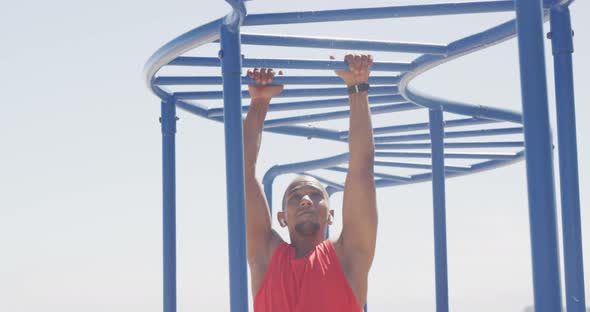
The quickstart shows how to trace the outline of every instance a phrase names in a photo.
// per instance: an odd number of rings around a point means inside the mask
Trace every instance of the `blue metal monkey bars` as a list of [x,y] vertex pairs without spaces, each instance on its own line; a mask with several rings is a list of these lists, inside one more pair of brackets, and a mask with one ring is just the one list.
[[[205,118],[224,123],[226,150],[230,287],[230,306],[232,312],[248,311],[242,142],[242,117],[249,107],[241,102],[250,95],[241,88],[254,80],[241,75],[243,67],[266,67],[329,71],[348,68],[342,61],[249,58],[241,54],[241,45],[253,45],[411,53],[420,54],[411,62],[376,62],[372,70],[384,73],[370,78],[371,88],[369,100],[372,114],[401,114],[406,111],[428,109],[428,122],[374,127],[376,147],[375,176],[377,188],[429,181],[433,182],[436,306],[437,311],[449,311],[448,295],[445,205],[445,179],[492,169],[526,159],[535,309],[539,311],[562,311],[551,137],[549,121],[542,27],[544,21],[550,20],[552,45],[555,68],[565,276],[567,312],[582,312],[585,308],[572,67],[573,43],[568,0],[527,0],[470,2],[265,14],[248,14],[243,0],[227,0],[233,10],[226,16],[194,29],[165,44],[145,64],[145,83],[161,100],[163,149],[164,312],[176,312],[175,158],[176,107]],[[487,106],[448,101],[425,94],[411,88],[409,83],[417,76],[438,65],[509,39],[518,35],[523,113]],[[300,23],[314,23],[514,11],[515,19],[446,44],[416,43],[241,33],[242,27]],[[339,77],[327,73],[323,76],[294,76],[276,77],[273,83],[286,85],[285,89],[277,98],[310,98],[270,104],[269,113],[294,110],[294,116],[267,119],[264,125],[264,131],[347,143],[348,130],[306,125],[311,122],[349,118],[348,99]],[[264,190],[272,211],[272,185],[277,176],[290,173],[307,173],[324,183],[329,194],[343,191],[344,184],[325,173],[346,173],[348,153],[330,157],[274,166],[263,177]],[[166,76],[157,74],[165,66],[221,68],[221,76]],[[197,57],[184,54],[206,44],[220,44],[218,57]],[[223,91],[186,91],[186,86],[223,85]],[[194,100],[222,100],[224,107],[209,107]],[[338,87],[288,88],[293,85],[334,85]],[[466,117],[445,120],[443,111]],[[462,164],[445,164],[445,159],[463,160]],[[314,113],[308,110],[337,108],[333,111]],[[405,169],[405,174],[388,172],[397,168]],[[452,132],[447,128],[472,127]],[[426,158],[430,162],[417,162],[413,159]],[[395,134],[412,131],[426,131],[422,133]]]

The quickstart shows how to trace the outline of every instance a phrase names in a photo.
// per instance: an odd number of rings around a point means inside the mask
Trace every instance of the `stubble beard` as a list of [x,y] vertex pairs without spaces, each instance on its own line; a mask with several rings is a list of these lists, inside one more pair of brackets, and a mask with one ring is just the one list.
[[295,229],[297,233],[301,236],[312,236],[317,233],[320,229],[320,224],[317,222],[309,221],[305,221],[295,225]]

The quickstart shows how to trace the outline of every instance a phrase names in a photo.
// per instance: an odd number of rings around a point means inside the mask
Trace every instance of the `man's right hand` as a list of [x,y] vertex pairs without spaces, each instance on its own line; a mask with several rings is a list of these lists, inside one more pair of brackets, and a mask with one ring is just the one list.
[[[252,100],[263,100],[270,101],[271,98],[283,91],[284,85],[271,85],[275,75],[274,70],[269,68],[255,68],[255,69],[247,71],[247,76],[255,80],[257,84],[248,86],[250,94]],[[279,75],[282,75],[282,71],[279,71]]]

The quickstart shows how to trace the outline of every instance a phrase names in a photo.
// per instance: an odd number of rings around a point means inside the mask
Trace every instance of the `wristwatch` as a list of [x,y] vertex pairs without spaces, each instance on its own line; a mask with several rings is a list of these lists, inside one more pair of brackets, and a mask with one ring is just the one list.
[[353,86],[349,86],[348,89],[348,94],[352,94],[362,92],[368,91],[370,86],[368,83],[361,83]]

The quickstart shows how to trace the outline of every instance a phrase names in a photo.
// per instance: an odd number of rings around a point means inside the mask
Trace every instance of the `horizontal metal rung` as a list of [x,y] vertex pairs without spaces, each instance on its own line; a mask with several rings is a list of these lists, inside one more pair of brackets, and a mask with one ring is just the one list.
[[[509,160],[514,158],[518,156],[518,153],[445,153],[444,156],[449,159],[486,159],[505,160]],[[379,157],[406,158],[431,158],[431,153],[407,152],[376,152],[374,156]]]
[[[279,59],[260,59],[244,58],[242,61],[242,67],[258,67],[282,69],[297,69],[320,70],[349,70],[348,64],[343,61],[317,60],[301,60]],[[213,57],[192,57],[182,56],[174,59],[167,65],[178,66],[192,66],[219,67],[221,63],[219,58]],[[375,62],[370,71],[407,72],[415,68],[411,63],[389,62]]]
[[[347,88],[317,88],[313,89],[290,89],[284,90],[279,94],[273,97],[276,98],[301,97],[309,97],[340,96],[344,96],[348,94]],[[173,97],[177,99],[191,99],[195,100],[199,99],[203,100],[210,99],[223,99],[223,91],[201,91],[199,92],[177,92],[173,93]],[[395,95],[399,94],[397,86],[381,86],[377,87],[373,87],[369,90],[369,94],[376,95]],[[250,94],[247,90],[242,92],[242,98],[250,98]]]
[[[444,148],[491,148],[514,147],[524,147],[524,142],[516,141],[500,141],[498,142],[450,142],[444,143]],[[394,143],[392,144],[376,144],[374,149],[381,150],[420,149],[431,149],[431,143]]]
[[[384,178],[389,180],[393,180],[406,182],[411,180],[411,177],[407,176],[403,176],[386,174],[378,173],[374,173],[374,176]],[[332,167],[325,168],[323,169],[333,171],[340,172],[348,172],[348,169],[343,167],[336,166]]]
[[[269,106],[269,112],[278,111],[299,110],[338,107],[349,106],[349,97],[344,98],[330,99],[324,100],[302,101],[279,103],[271,103]],[[387,95],[383,96],[369,96],[369,104],[385,104],[402,103],[407,102],[401,95]],[[213,108],[209,109],[207,117],[212,117],[223,116],[224,108]],[[246,113],[249,109],[250,105],[244,105],[241,112]]]
[[[508,128],[488,129],[465,131],[445,132],[445,138],[475,137],[476,136],[491,136],[498,135],[517,134],[522,133],[522,127],[514,127],[512,128]],[[376,137],[374,142],[379,143],[396,142],[407,141],[430,140],[430,136],[427,132],[426,134],[416,134],[397,136],[392,136]]]
[[411,177],[407,176],[403,176],[387,174],[382,173],[374,172],[374,177],[378,178],[382,178],[387,180],[402,181],[411,181]]
[[[343,80],[339,77],[335,76],[276,76],[273,80],[273,84],[280,85],[326,85],[343,84]],[[186,76],[162,76],[154,79],[154,85],[222,85],[222,76],[198,76],[194,77]],[[369,83],[372,85],[394,85],[398,84],[401,78],[398,76],[378,76],[374,77],[369,77]],[[241,79],[243,85],[256,84],[255,80],[244,76]]]
[[[400,125],[374,128],[373,133],[376,134],[380,134],[412,131],[429,129],[429,122],[419,123]],[[478,118],[466,118],[464,119],[457,119],[453,120],[445,121],[445,127],[455,127],[473,125],[499,122],[495,120],[484,119]],[[348,137],[349,131],[342,131],[342,138]]]
[[331,38],[309,37],[283,36],[269,35],[247,34],[241,33],[241,43],[251,45],[279,46],[290,47],[297,47],[322,49],[334,49],[358,51],[358,50],[369,51],[401,52],[414,53],[423,53],[430,54],[445,55],[447,50],[446,45],[434,44],[394,42],[345,39]]
[[[264,127],[269,128],[287,125],[311,122],[324,121],[350,117],[350,110],[343,110],[341,111],[330,112],[324,113],[303,115],[301,116],[290,117],[268,120],[264,122]],[[375,106],[370,106],[371,114],[382,114],[392,112],[411,110],[423,108],[412,103],[404,103],[400,104],[395,104]]]
[[[298,136],[310,138],[318,138],[339,141],[339,132],[335,130],[317,127],[297,126],[286,126],[284,127],[277,127],[267,130],[271,132],[284,134],[294,136]],[[207,115],[208,111],[206,107],[196,103],[189,103],[182,101],[176,101],[176,106],[198,116],[204,117],[216,121],[223,123],[223,117],[211,117]]]
[[[375,161],[374,164],[376,166],[394,167],[401,168],[425,169],[431,170],[433,165],[427,164],[416,163],[402,162],[395,162],[379,161]],[[444,167],[446,171],[459,171],[463,172],[471,169],[471,166],[467,165],[468,166],[457,166],[445,165]]]
[[272,176],[275,177],[281,174],[320,169],[322,169],[325,167],[334,166],[348,161],[349,155],[348,153],[341,154],[325,158],[306,161],[281,165],[276,165],[270,168],[265,176],[268,177]]
[[296,174],[302,175],[306,175],[312,177],[316,179],[320,182],[327,185],[331,186],[341,191],[345,190],[344,189],[344,185],[337,183],[327,179],[321,177],[317,175],[311,174],[307,172],[299,172]]
[[349,9],[279,13],[263,14],[255,14],[247,15],[244,20],[243,26],[302,23],[329,22],[373,19],[394,18],[428,16],[481,13],[514,11],[514,1],[486,1],[482,2],[452,3],[402,6]]

